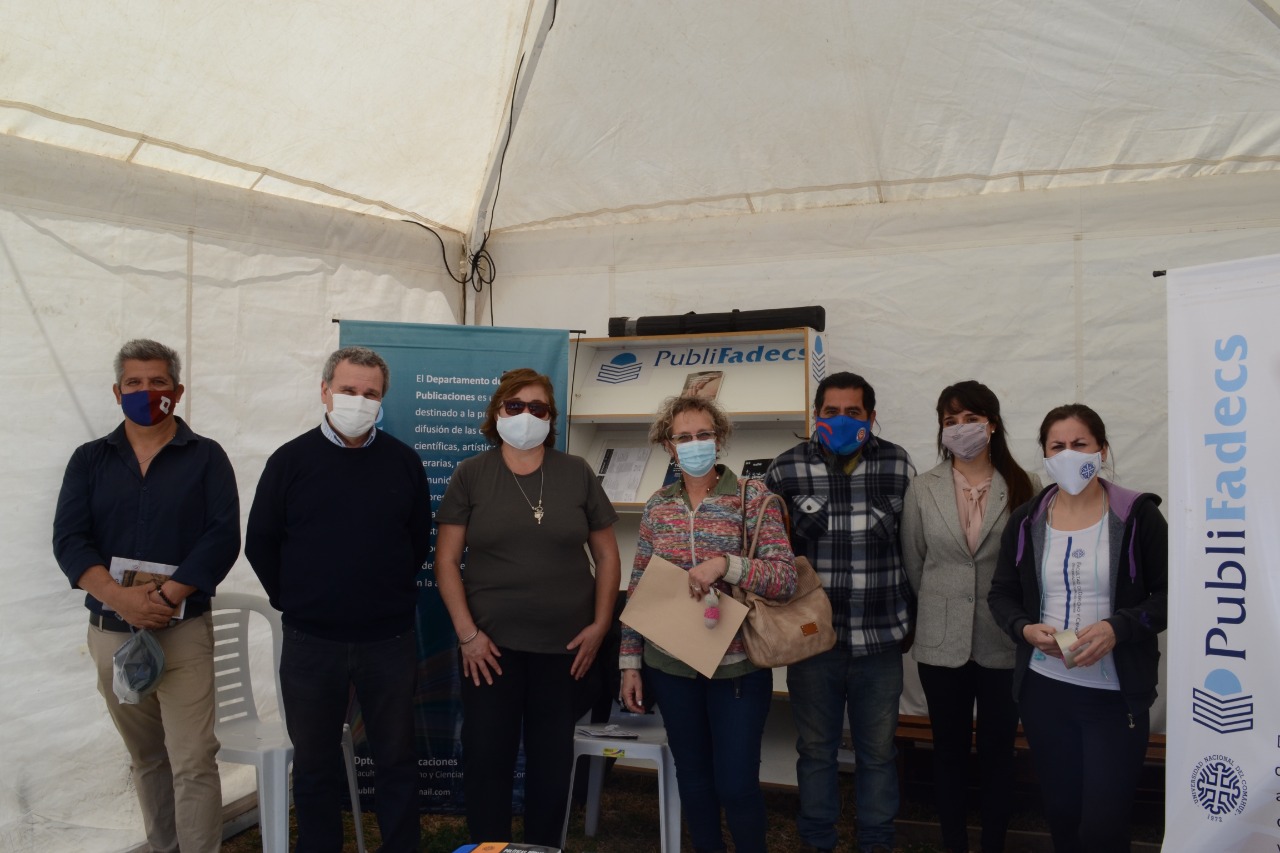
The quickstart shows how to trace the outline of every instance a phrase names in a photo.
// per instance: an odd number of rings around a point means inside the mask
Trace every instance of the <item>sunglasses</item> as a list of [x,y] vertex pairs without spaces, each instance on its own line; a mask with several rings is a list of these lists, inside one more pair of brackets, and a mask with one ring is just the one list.
[[549,404],[539,401],[526,401],[515,399],[502,402],[502,407],[507,416],[515,416],[527,410],[533,416],[540,419],[546,418],[550,412]]

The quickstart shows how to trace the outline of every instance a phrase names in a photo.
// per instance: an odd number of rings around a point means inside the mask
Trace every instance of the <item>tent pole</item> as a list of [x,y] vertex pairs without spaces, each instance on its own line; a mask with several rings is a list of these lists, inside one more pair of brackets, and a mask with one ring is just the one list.
[[[555,0],[530,0],[528,20],[532,20],[538,4],[542,4],[542,16],[532,45],[517,64],[507,121],[503,122],[497,144],[493,146],[476,212],[464,241],[465,256],[463,260],[464,274],[470,270],[469,259],[482,247],[488,235],[500,180],[503,157],[521,112],[548,34],[554,22],[556,5]],[[478,321],[479,301],[477,296],[473,315]]]

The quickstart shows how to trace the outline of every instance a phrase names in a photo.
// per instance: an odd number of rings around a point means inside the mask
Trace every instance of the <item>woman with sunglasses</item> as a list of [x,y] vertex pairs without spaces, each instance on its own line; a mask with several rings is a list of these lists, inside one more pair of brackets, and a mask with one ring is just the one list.
[[[738,853],[758,853],[765,850],[766,816],[759,781],[761,742],[772,695],[772,671],[755,667],[746,657],[740,634],[734,638],[711,679],[706,678],[624,625],[620,657],[623,702],[630,711],[643,714],[645,700],[640,671],[643,662],[662,713],[676,769],[683,814],[695,851],[725,851],[721,827],[721,809]],[[688,571],[689,596],[702,600],[713,588],[722,597],[735,585],[769,598],[788,598],[795,589],[794,558],[776,501],[765,512],[754,560],[741,558],[744,521],[753,532],[768,492],[760,481],[746,481],[744,501],[735,474],[714,460],[732,428],[717,404],[698,395],[668,398],[650,430],[649,441],[662,447],[680,464],[680,479],[651,496],[643,512],[629,590],[634,591],[652,557],[659,556]]]
[[[462,674],[464,791],[469,835],[474,842],[512,840],[512,787],[517,753],[523,739],[525,755],[525,843],[558,847],[568,795],[578,680],[587,675],[611,623],[620,580],[620,559],[613,528],[617,515],[590,467],[582,459],[554,450],[556,407],[550,378],[523,367],[504,374],[486,410],[480,432],[496,447],[459,463],[437,511],[436,580],[458,638]],[[467,551],[467,573],[460,571],[464,547]],[[585,551],[595,563],[594,577]]]
[[927,701],[934,746],[934,792],[945,850],[951,852],[968,850],[966,797],[969,787],[970,755],[976,727],[982,853],[1002,852],[1011,813],[1017,709],[1012,693],[1015,646],[992,617],[986,601],[1000,548],[1001,536],[1012,510],[1031,499],[1041,484],[1018,464],[1010,452],[998,398],[987,386],[969,379],[944,388],[937,401],[939,465],[915,477],[906,492],[900,530],[907,575],[918,601],[912,652]]

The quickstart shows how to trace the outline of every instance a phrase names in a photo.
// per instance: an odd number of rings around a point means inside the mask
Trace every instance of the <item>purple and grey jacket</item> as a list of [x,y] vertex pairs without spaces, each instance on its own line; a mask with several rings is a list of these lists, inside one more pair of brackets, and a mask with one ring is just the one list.
[[[1132,713],[1147,711],[1155,700],[1159,656],[1157,634],[1166,628],[1168,588],[1168,524],[1158,508],[1159,496],[1132,491],[1100,478],[1108,496],[1109,542],[1121,544],[1110,553],[1111,603],[1112,615],[1106,619],[1117,635],[1113,654],[1122,694]],[[987,601],[996,621],[1018,645],[1013,690],[1017,700],[1033,649],[1023,636],[1024,627],[1041,622],[1039,570],[1046,536],[1047,511],[1059,487],[1053,484],[1013,513],[1003,533],[1001,549]]]

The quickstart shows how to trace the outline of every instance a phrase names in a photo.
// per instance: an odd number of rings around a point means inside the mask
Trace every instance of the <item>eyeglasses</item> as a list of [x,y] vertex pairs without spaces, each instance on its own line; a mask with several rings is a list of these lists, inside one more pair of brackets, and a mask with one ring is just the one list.
[[517,415],[527,410],[532,415],[540,419],[544,419],[549,415],[550,411],[548,404],[540,401],[531,401],[527,402],[522,400],[514,399],[502,402],[502,406],[505,412],[509,416]]
[[716,433],[712,431],[702,431],[695,433],[689,433],[671,434],[670,441],[675,444],[686,444],[695,441],[708,441],[716,439]]

